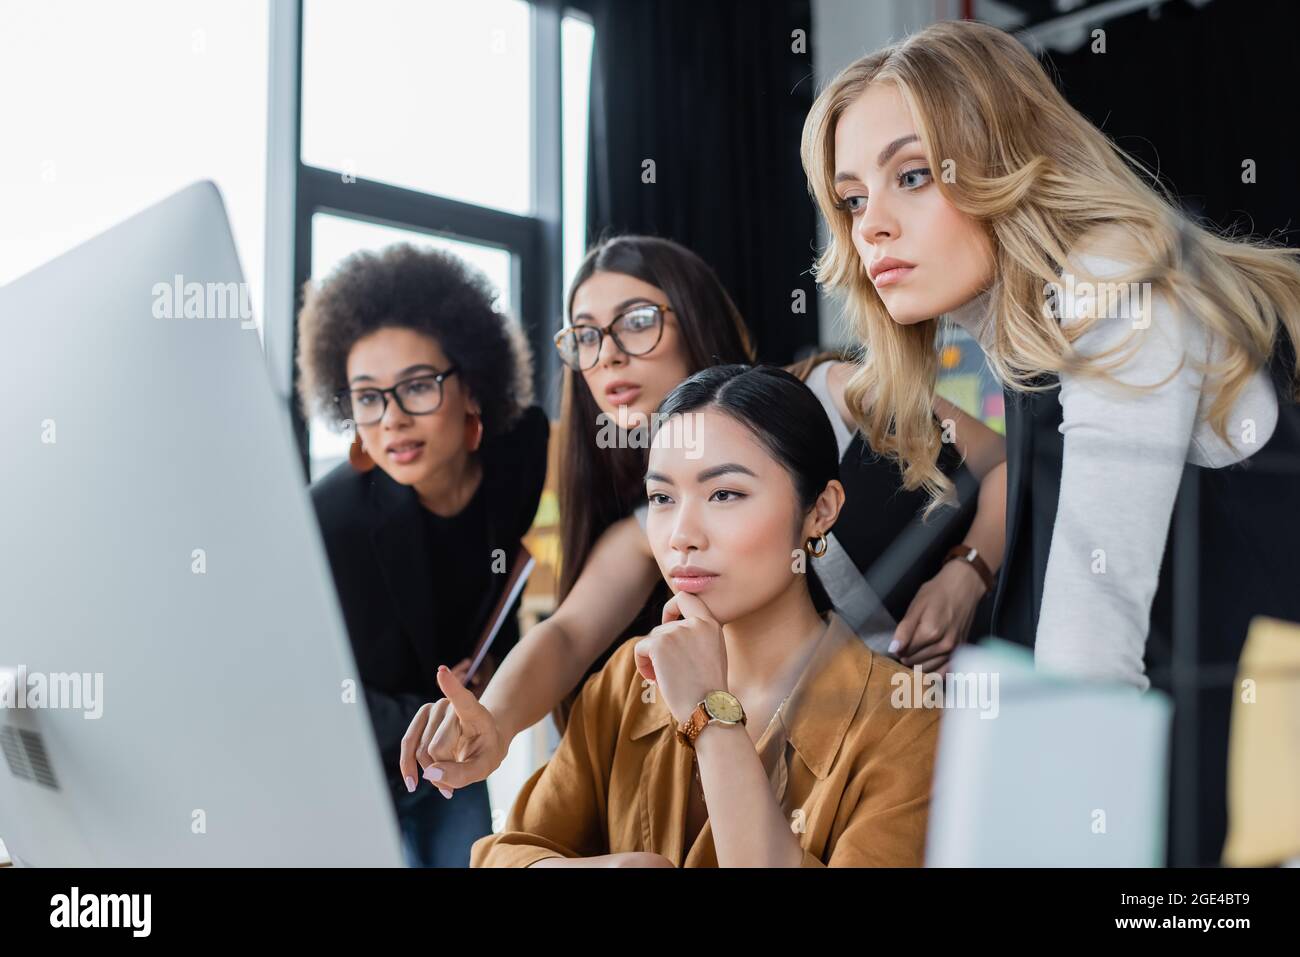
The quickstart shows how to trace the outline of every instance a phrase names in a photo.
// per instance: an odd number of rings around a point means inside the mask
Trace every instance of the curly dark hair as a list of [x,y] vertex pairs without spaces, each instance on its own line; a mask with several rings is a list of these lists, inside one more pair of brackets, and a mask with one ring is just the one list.
[[305,415],[319,414],[337,429],[344,423],[333,397],[346,386],[346,360],[353,345],[364,336],[383,328],[405,328],[426,334],[439,343],[481,409],[485,436],[505,432],[532,402],[532,355],[519,326],[494,307],[497,293],[484,274],[450,253],[400,242],[379,252],[359,251],[346,258],[323,282],[307,282],[298,323],[298,391]]

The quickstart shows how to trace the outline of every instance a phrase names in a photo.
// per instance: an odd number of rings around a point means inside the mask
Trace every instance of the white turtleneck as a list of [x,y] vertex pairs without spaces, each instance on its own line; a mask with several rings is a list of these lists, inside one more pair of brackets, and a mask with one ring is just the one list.
[[[1173,508],[1185,462],[1215,469],[1246,459],[1270,439],[1278,418],[1277,395],[1265,368],[1257,371],[1234,405],[1226,424],[1234,444],[1224,444],[1205,419],[1213,395],[1207,393],[1204,373],[1188,362],[1173,378],[1156,388],[1132,393],[1109,381],[1061,374],[1063,461],[1058,508],[1052,534],[1035,643],[1035,658],[1038,668],[1090,678],[1123,681],[1144,690],[1150,685],[1142,664],[1152,606]],[[1094,356],[1136,335],[1135,352],[1113,372],[1122,383],[1153,385],[1173,373],[1181,358],[1203,362],[1212,341],[1214,358],[1221,358],[1222,346],[1195,317],[1174,308],[1164,295],[1148,294],[1149,326],[1134,304],[1119,303],[1112,316],[1100,320],[1074,344],[1082,355]],[[986,349],[992,316],[989,290],[948,314]],[[1056,306],[1059,319],[1065,327],[1095,310],[1095,298],[1073,294],[1067,285]],[[1125,261],[1091,254],[1078,257],[1083,268],[1099,278],[1117,275],[1130,266]]]

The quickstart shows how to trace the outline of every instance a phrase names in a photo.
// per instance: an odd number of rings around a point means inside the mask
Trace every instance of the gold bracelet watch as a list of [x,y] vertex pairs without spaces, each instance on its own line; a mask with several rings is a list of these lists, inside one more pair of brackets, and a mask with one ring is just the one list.
[[747,718],[738,699],[726,690],[710,691],[676,730],[677,739],[683,744],[694,749],[696,740],[705,727],[714,722],[730,725],[745,725]]

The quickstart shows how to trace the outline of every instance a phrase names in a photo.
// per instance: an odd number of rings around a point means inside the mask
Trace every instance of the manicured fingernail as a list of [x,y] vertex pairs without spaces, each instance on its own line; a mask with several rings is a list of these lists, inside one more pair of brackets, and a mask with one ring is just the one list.
[[407,788],[408,792],[414,792],[416,788],[416,782],[414,778],[410,776],[406,776],[404,780]]
[[434,766],[430,766],[424,770],[423,777],[431,782],[434,782],[442,779],[444,775],[443,769]]
[[453,793],[450,789],[446,788],[439,788],[439,790],[444,797],[444,798],[449,799],[451,798]]
[[897,640],[893,640],[890,644],[887,649],[889,654],[896,654],[901,644]]

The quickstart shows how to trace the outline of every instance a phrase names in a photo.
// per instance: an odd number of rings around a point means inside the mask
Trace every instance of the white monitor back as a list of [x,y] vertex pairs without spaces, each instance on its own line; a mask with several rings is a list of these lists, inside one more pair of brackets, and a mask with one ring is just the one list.
[[[284,403],[271,389],[255,328],[227,284],[243,285],[221,197],[213,184],[200,181],[0,290],[0,449],[0,670],[0,701],[7,686],[10,707],[0,707],[0,834],[17,862],[36,865],[401,865],[398,831]],[[45,682],[46,699],[31,696]]]
[[1157,867],[1165,866],[1171,702],[1161,691],[1140,692],[1128,686],[1069,679],[1035,672],[1031,653],[1022,647],[990,639],[978,645],[964,645],[954,654],[944,690],[953,688],[946,707],[942,715],[927,838],[926,866],[947,867]]

